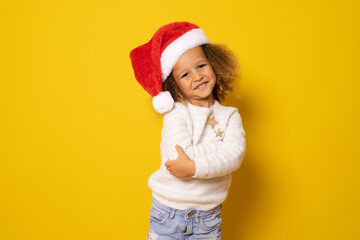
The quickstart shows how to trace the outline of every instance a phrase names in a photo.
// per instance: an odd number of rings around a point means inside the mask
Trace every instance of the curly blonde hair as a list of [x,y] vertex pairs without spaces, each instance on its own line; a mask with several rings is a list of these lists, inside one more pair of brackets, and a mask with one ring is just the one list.
[[[227,94],[231,92],[233,88],[235,81],[239,76],[238,73],[239,64],[234,54],[226,45],[220,44],[215,44],[212,43],[208,44],[202,45],[202,48],[206,56],[212,67],[216,77],[216,83],[212,92],[214,99],[220,102],[224,100]],[[183,93],[180,89],[171,73],[166,80],[162,84],[163,91],[169,91],[176,102],[182,102],[186,100],[186,99]]]

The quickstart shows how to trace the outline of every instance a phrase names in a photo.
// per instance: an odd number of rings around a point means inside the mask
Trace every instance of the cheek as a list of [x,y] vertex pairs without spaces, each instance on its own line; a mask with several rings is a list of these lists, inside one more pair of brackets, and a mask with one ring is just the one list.
[[216,82],[216,76],[214,71],[212,70],[211,69],[211,74],[215,80]]
[[185,81],[186,80],[179,82],[179,83],[178,85],[181,90],[181,91],[185,92],[189,90],[191,86],[191,85],[190,81]]
[[211,78],[216,78],[215,74],[212,68],[208,68],[206,72],[207,76]]
[[217,81],[216,76],[213,72],[208,75],[211,80],[211,81],[214,85]]
[[176,84],[181,91],[183,91],[183,83],[179,80],[175,80]]

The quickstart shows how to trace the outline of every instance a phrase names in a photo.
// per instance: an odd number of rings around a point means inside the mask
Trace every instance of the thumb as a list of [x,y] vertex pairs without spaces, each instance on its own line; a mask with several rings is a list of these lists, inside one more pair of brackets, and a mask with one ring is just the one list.
[[177,152],[178,152],[179,155],[182,155],[186,154],[181,146],[177,145],[175,147]]

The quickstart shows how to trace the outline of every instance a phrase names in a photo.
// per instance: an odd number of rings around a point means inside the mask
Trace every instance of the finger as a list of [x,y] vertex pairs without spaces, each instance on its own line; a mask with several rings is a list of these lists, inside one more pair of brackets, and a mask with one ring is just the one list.
[[166,167],[172,167],[173,165],[173,161],[172,160],[168,160],[165,164]]
[[183,149],[180,145],[176,145],[175,147],[177,152],[178,152],[179,155],[183,155],[186,154]]

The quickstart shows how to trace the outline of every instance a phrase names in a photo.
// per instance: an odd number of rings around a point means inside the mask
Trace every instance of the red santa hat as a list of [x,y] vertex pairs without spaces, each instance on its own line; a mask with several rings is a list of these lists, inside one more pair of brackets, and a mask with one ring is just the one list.
[[131,51],[130,56],[136,79],[141,85],[153,98],[153,106],[155,110],[161,114],[168,112],[173,108],[174,101],[170,93],[166,91],[162,92],[162,84],[171,73],[174,66],[183,53],[193,48],[210,42],[203,31],[197,25],[187,22],[175,22],[163,26],[157,30],[149,42],[136,48]]

